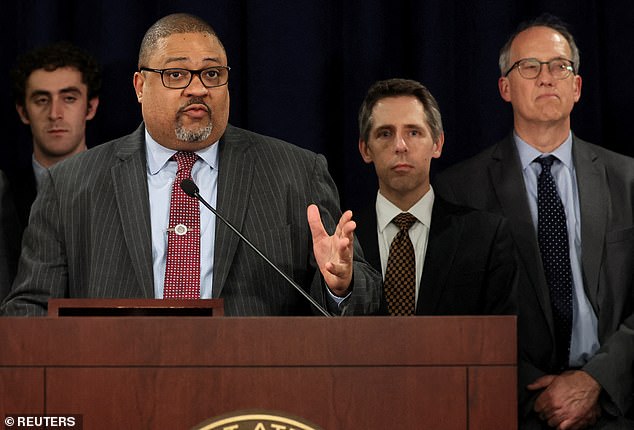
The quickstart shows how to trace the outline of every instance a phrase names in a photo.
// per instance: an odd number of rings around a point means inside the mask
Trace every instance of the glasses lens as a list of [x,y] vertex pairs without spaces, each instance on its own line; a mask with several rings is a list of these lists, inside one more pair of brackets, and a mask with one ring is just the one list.
[[542,64],[547,64],[550,74],[556,79],[564,79],[568,77],[573,70],[572,63],[565,59],[555,59],[548,62],[540,62],[536,59],[524,59],[519,62],[517,66],[521,76],[527,79],[535,79],[540,73]]
[[224,68],[220,67],[214,67],[203,70],[200,75],[203,83],[207,87],[212,87],[221,86],[227,83],[228,79],[228,70]]
[[165,87],[173,89],[180,89],[188,87],[192,80],[192,73],[199,76],[204,86],[208,88],[225,85],[228,81],[228,67],[211,67],[198,72],[185,69],[175,68],[165,69],[162,73],[162,81]]
[[557,79],[563,79],[569,76],[572,70],[572,67],[570,62],[566,60],[562,59],[554,59],[549,64],[549,70],[552,75]]
[[163,83],[166,87],[178,89],[187,87],[191,80],[191,73],[185,69],[181,69],[173,68],[173,69],[165,69],[162,75]]
[[531,79],[536,78],[539,74],[541,66],[540,62],[535,59],[524,59],[518,63],[518,69],[522,77],[527,79]]

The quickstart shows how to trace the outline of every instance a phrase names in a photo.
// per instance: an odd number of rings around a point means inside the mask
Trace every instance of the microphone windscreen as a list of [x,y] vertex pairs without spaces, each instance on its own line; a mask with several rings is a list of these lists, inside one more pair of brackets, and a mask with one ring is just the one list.
[[195,197],[197,193],[198,195],[199,189],[195,183],[190,179],[184,179],[180,184],[181,189],[190,197]]

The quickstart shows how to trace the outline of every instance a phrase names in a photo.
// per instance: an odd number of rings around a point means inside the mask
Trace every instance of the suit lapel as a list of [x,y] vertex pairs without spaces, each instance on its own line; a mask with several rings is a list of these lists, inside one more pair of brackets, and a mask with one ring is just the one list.
[[123,140],[116,154],[117,159],[111,170],[111,175],[125,242],[127,246],[136,274],[137,280],[143,291],[145,297],[154,298],[153,277],[153,269],[152,265],[149,198],[147,186],[145,153],[144,148],[144,127],[140,126],[134,133]]
[[[243,134],[240,130],[228,125],[225,133],[220,142],[219,155],[219,167],[217,205],[217,209],[221,215],[234,225],[238,230],[242,230],[246,213],[253,178],[254,162],[248,151],[252,144],[247,135]],[[216,235],[214,251],[213,296],[219,297],[224,286],[239,242],[238,236],[219,220],[216,218]]]
[[528,204],[522,170],[519,158],[512,135],[499,143],[492,155],[493,161],[490,165],[489,170],[491,178],[491,182],[501,206],[502,213],[510,222],[511,230],[515,240],[518,254],[533,287],[546,319],[553,331],[554,324],[550,304],[549,292],[544,275],[535,229]]
[[452,268],[455,255],[460,242],[464,225],[463,219],[459,217],[452,217],[450,207],[436,195],[432,211],[432,217],[420,286],[416,312],[417,315],[434,315],[439,301],[446,284],[448,275]]
[[598,309],[597,299],[599,280],[599,272],[601,260],[601,254],[604,244],[610,194],[608,188],[605,170],[595,154],[586,142],[574,138],[573,155],[578,186],[581,217],[581,241],[583,246],[582,261],[586,293],[597,313]]

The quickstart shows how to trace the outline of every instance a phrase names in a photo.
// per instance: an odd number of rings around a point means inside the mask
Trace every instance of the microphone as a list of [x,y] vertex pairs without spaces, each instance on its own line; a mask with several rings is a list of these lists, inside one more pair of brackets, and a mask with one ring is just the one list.
[[254,251],[292,286],[308,300],[314,307],[318,309],[320,313],[328,317],[333,316],[325,309],[312,297],[271,261],[236,228],[227,220],[222,216],[200,195],[198,186],[190,179],[184,179],[180,184],[181,189],[190,197],[195,198],[211,211],[214,214],[226,225],[245,243]]

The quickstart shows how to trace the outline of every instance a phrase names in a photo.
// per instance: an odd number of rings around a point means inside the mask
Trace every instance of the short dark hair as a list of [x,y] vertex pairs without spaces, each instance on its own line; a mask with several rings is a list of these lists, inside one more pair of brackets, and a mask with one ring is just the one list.
[[443,132],[442,120],[439,107],[437,102],[433,96],[425,86],[418,82],[413,80],[394,78],[375,82],[370,88],[360,108],[358,118],[360,138],[367,142],[372,128],[372,111],[377,102],[382,99],[389,97],[410,96],[416,97],[423,105],[426,116],[427,123],[431,131],[432,137],[435,143],[439,138]]
[[570,47],[574,73],[578,73],[580,66],[580,52],[577,46],[574,38],[567,25],[558,17],[548,13],[544,13],[536,18],[520,23],[514,32],[509,38],[500,50],[499,61],[499,68],[503,76],[511,66],[510,61],[510,52],[512,43],[519,34],[530,28],[537,27],[547,27],[561,34],[566,40]]
[[221,42],[212,26],[200,17],[191,14],[183,13],[176,13],[165,16],[154,23],[146,32],[142,40],[139,52],[138,63],[138,67],[150,67],[147,63],[152,52],[157,46],[158,41],[174,34],[191,33],[206,33],[215,37],[222,47]]
[[83,83],[88,87],[88,101],[98,96],[101,89],[102,79],[100,66],[96,59],[90,54],[69,42],[63,41],[39,47],[25,53],[19,56],[14,67],[11,72],[14,98],[16,104],[24,107],[26,94],[26,85],[29,77],[36,70],[43,69],[47,71],[53,71],[59,68],[70,67],[76,69],[80,72]]

